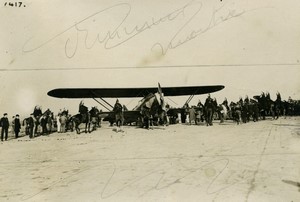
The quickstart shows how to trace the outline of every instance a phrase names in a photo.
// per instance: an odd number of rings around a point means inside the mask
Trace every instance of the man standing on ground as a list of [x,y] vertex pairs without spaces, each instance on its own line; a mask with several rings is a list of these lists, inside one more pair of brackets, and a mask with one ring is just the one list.
[[123,112],[123,108],[118,99],[117,99],[113,109],[113,111],[115,114],[115,119],[117,127],[117,128],[116,132],[120,132],[118,131],[125,132],[122,129],[123,124],[124,120]]
[[30,139],[34,137],[33,131],[34,127],[34,114],[32,113],[28,119],[29,133],[29,135]]
[[59,113],[56,117],[56,118],[57,132],[60,133],[61,131],[61,127],[60,118],[61,114]]
[[15,138],[17,139],[19,137],[19,133],[20,131],[21,125],[18,113],[15,117],[14,122],[14,126]]
[[0,124],[2,128],[1,133],[1,141],[3,141],[4,135],[5,132],[5,141],[7,141],[8,135],[9,122],[7,117],[7,113],[4,113],[4,114],[0,121]]
[[189,125],[192,125],[193,123],[197,124],[196,119],[196,111],[194,106],[193,106],[189,108]]
[[207,126],[210,126],[208,125],[212,126],[214,124],[212,123],[214,108],[214,102],[212,98],[210,96],[210,94],[209,94],[205,102],[204,106],[205,110],[205,114]]
[[12,120],[11,124],[12,130],[11,131],[14,136],[15,127],[15,122],[14,124],[15,119],[15,116],[12,116]]
[[61,125],[60,126],[62,134],[63,133],[67,132],[66,131],[66,125],[67,119],[65,115],[66,114],[63,114],[61,115],[59,120]]

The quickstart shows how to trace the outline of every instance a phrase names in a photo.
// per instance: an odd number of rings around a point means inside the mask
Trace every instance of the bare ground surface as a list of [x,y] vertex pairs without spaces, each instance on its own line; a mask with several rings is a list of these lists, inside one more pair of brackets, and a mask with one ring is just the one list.
[[124,127],[124,133],[116,133],[113,128],[106,125],[90,134],[83,134],[78,135],[70,132],[63,134],[54,133],[49,136],[41,136],[31,140],[26,136],[16,140],[12,139],[0,144],[0,201],[100,201],[300,201],[300,116],[272,121],[268,120],[252,123],[237,125],[230,121],[220,125],[216,121],[212,127],[179,124],[166,127],[157,127],[153,130],[140,129],[128,126]]

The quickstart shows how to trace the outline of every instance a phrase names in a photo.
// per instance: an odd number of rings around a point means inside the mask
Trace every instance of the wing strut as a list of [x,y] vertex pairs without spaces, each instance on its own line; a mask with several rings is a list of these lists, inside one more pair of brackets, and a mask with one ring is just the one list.
[[184,105],[189,104],[189,102],[193,99],[194,95],[195,94],[191,95],[190,95],[188,99],[185,103],[186,104]]
[[110,109],[96,99],[94,98],[93,98],[95,101],[108,110],[111,111]]
[[[104,99],[100,97],[101,100],[113,109],[113,106],[105,100]],[[112,110],[110,110],[105,106],[97,100],[94,98],[93,99],[104,107],[110,111]],[[96,98],[97,96],[93,91],[90,91]]]
[[189,104],[189,103],[193,98],[196,93],[197,95],[198,89],[191,95],[190,95],[188,99],[185,103],[185,104]]
[[100,99],[112,108],[113,108],[113,106],[105,100],[104,99],[100,97]]

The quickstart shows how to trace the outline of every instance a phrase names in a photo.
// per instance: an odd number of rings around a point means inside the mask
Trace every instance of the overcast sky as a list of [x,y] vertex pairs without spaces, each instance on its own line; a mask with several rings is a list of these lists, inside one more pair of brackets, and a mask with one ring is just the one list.
[[[196,1],[121,1],[87,1],[27,1],[20,7],[12,7],[1,5],[0,14],[0,114],[7,112],[11,115],[19,113],[24,117],[31,113],[35,105],[41,105],[44,109],[49,108],[55,111],[65,107],[75,114],[77,110],[80,99],[71,100],[48,97],[47,92],[55,88],[78,87],[148,87],[157,86],[158,81],[164,86],[211,85],[224,85],[225,89],[213,94],[220,102],[226,97],[235,101],[241,96],[259,94],[263,91],[269,91],[274,100],[278,90],[286,100],[289,96],[295,99],[300,99],[300,16],[299,12],[300,2],[296,0],[278,1],[271,0],[233,1],[202,0]],[[173,97],[167,102],[177,107],[182,105],[188,97]],[[138,100],[120,99],[132,109]],[[200,98],[204,102],[206,95],[194,97],[191,104],[196,104]],[[97,105],[94,101],[85,99],[86,106]],[[113,104],[115,99],[108,99]]]

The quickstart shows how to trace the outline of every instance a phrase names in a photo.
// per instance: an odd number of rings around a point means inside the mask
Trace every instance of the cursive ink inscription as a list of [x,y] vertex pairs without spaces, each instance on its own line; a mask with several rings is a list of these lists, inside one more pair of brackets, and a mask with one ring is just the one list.
[[215,8],[213,8],[211,16],[209,21],[207,25],[203,25],[196,29],[193,29],[184,36],[180,38],[179,35],[184,32],[185,29],[192,21],[200,11],[199,9],[177,32],[176,32],[169,42],[165,45],[161,43],[155,43],[152,48],[152,50],[158,49],[159,52],[163,55],[165,55],[170,49],[174,49],[196,38],[212,29],[218,25],[225,22],[229,20],[240,16],[246,13],[246,10],[238,11],[229,7],[224,4],[219,7]]
[[[154,165],[149,160],[145,170],[138,167],[144,164],[133,164],[128,167],[118,166],[113,162],[102,163],[102,161],[98,164],[76,169],[68,174],[63,175],[56,181],[52,181],[36,192],[32,192],[23,196],[20,200],[25,201],[29,200],[34,201],[39,198],[42,193],[49,191],[53,192],[57,189],[76,183],[84,184],[88,181],[94,184],[98,184],[100,189],[100,195],[101,199],[107,199],[122,193],[125,194],[129,191],[134,191],[137,197],[142,197],[157,191],[166,190],[174,186],[181,186],[176,188],[180,190],[180,188],[189,186],[210,195],[219,193],[233,186],[242,182],[248,182],[253,176],[254,170],[247,168],[241,169],[241,164],[225,158],[209,161],[201,159],[200,160],[179,158],[175,160],[160,162],[153,161]],[[84,176],[89,176],[93,179],[86,180]],[[99,173],[96,178],[94,173]],[[108,177],[107,171],[111,173]]]
[[[120,182],[113,179],[118,175],[118,170],[115,164],[111,175],[105,184],[101,192],[101,198],[104,199],[109,198],[117,194],[126,190],[126,189],[135,185],[140,188],[139,195],[141,197],[152,191],[157,191],[165,189],[177,184],[184,183],[187,181],[190,183],[191,179],[194,182],[196,187],[202,186],[206,191],[207,194],[213,194],[217,193],[234,185],[239,182],[247,180],[251,176],[252,172],[249,173],[244,170],[240,173],[230,174],[228,171],[229,159],[226,158],[205,163],[196,167],[188,167],[182,164],[182,165],[176,168],[172,167],[168,168],[155,169],[155,170],[133,178],[123,182],[123,184],[114,190],[111,188],[117,186],[113,182]],[[214,171],[206,178],[200,177],[210,168]],[[205,182],[197,182],[196,178],[201,179]],[[217,170],[213,169],[216,168]]]
[[[212,14],[204,19],[208,19],[207,24],[190,31],[186,30],[192,23],[195,23],[203,9],[203,3],[200,1],[193,0],[181,7],[159,17],[153,17],[149,20],[145,21],[138,25],[130,25],[130,18],[132,14],[132,8],[130,3],[120,3],[96,12],[81,20],[52,37],[37,45],[35,45],[34,37],[26,41],[23,47],[23,52],[27,53],[35,51],[43,47],[52,42],[59,37],[66,37],[64,44],[64,50],[66,57],[73,58],[81,47],[87,49],[91,49],[97,45],[95,44],[102,44],[104,49],[112,49],[117,47],[132,39],[138,35],[155,27],[163,26],[175,21],[180,21],[180,26],[169,31],[170,33],[174,32],[175,33],[170,40],[166,44],[155,42],[151,49],[165,55],[170,49],[174,49],[198,37],[202,34],[222,23],[231,19],[242,15],[247,11],[238,11],[232,8],[230,4],[225,4],[221,3],[221,6],[212,9]],[[117,21],[109,22],[104,20],[112,13],[118,13]],[[106,30],[103,25],[107,25]]]

